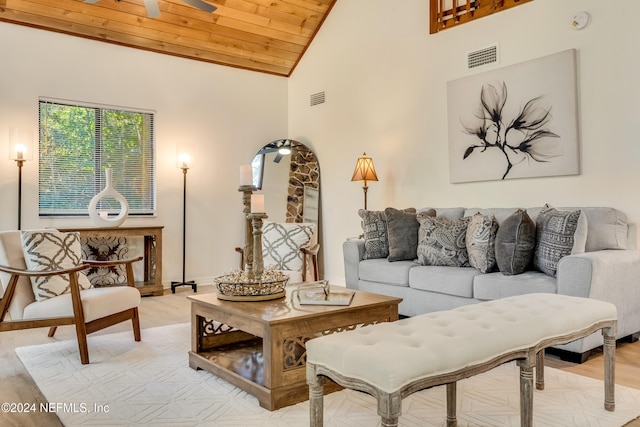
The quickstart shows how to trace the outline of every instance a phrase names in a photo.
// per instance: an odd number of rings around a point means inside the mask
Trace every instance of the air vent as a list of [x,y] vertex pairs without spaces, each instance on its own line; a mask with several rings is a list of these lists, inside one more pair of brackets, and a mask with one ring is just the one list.
[[324,91],[310,95],[310,106],[313,106],[325,103],[325,92]]
[[498,63],[498,46],[499,45],[495,44],[472,52],[467,53],[467,65],[468,69],[472,69],[481,66],[491,64]]

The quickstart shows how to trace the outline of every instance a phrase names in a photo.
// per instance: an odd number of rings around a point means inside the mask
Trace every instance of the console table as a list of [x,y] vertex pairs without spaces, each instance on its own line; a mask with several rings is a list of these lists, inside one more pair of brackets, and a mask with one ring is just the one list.
[[163,295],[162,274],[162,232],[163,226],[143,226],[139,227],[96,228],[58,228],[59,231],[66,232],[79,232],[81,237],[144,237],[144,280],[141,282],[136,282],[136,286],[140,292],[142,296],[150,295],[157,296]]

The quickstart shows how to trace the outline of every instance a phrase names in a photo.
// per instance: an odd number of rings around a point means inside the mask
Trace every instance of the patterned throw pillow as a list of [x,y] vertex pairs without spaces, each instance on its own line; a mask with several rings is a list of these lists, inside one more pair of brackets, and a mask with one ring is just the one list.
[[[389,252],[388,261],[415,260],[417,257],[418,235],[419,227],[415,211],[412,212],[402,211],[392,208],[386,208],[385,213],[387,223]],[[424,212],[425,215],[435,217],[437,212],[433,209]]]
[[471,217],[465,217],[450,221],[439,217],[434,218],[420,212],[417,216],[420,226],[419,231],[418,254],[418,262],[423,265],[446,266],[454,266],[458,267],[469,266],[469,261],[466,246],[466,239],[467,227]]
[[[129,251],[127,237],[81,237],[82,258],[86,260],[109,261],[120,260],[126,258]],[[91,267],[85,271],[90,282],[93,287],[100,287],[127,284],[127,278],[126,269],[125,265],[115,265],[104,267]]]
[[[389,255],[389,250],[388,233],[386,216],[384,211],[370,211],[361,209],[357,212],[362,219],[361,223],[365,241],[365,248],[364,259],[387,258]],[[401,211],[416,213],[415,208],[408,208]]]
[[263,221],[263,239],[262,243],[263,249],[263,257],[264,267],[274,267],[280,270],[298,271],[302,271],[303,258],[300,249],[305,246],[308,246],[315,229],[315,224],[307,223],[275,223],[268,221]]
[[[28,269],[35,271],[47,271],[71,268],[81,264],[81,249],[79,233],[65,233],[53,230],[41,231],[22,231],[21,235],[25,262]],[[41,301],[70,292],[69,275],[57,275],[59,276],[31,277],[32,288],[37,301]],[[91,285],[84,272],[80,272],[78,278],[80,289],[89,289]]]
[[532,258],[536,240],[536,229],[535,224],[524,209],[518,209],[501,223],[497,231],[495,247],[496,260],[499,270],[505,275],[515,275],[523,273],[529,266]]
[[575,241],[574,237],[578,228],[579,221],[581,214],[581,210],[571,211],[559,211],[546,205],[538,214],[536,221],[537,234],[534,261],[535,268],[548,275],[555,277],[559,260],[563,257],[571,254],[574,248]]
[[496,234],[498,229],[498,223],[494,215],[483,215],[477,212],[469,222],[466,234],[466,245],[469,257],[469,264],[483,273],[487,273],[493,271],[496,266],[495,245]]

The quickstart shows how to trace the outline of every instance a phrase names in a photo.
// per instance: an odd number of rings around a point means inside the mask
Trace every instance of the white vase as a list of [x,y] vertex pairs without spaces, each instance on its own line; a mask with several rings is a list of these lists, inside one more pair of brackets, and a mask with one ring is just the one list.
[[[128,204],[124,196],[117,191],[113,186],[112,179],[112,168],[106,168],[105,170],[106,184],[104,189],[99,193],[94,196],[91,200],[88,208],[90,217],[94,223],[100,227],[118,227],[124,222],[128,213]],[[97,205],[100,200],[108,197],[113,198],[120,203],[120,213],[115,217],[109,218],[104,211],[102,214],[97,211]]]

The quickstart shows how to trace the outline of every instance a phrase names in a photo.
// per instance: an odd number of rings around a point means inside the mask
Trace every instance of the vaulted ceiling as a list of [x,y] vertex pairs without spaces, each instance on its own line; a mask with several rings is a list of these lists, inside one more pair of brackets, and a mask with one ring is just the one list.
[[337,0],[204,0],[217,8],[214,12],[208,13],[191,6],[182,0],[156,0],[161,14],[153,18],[149,18],[145,3],[149,0],[94,0],[90,3],[82,0],[0,0],[0,20],[126,46],[213,63],[289,77]]

